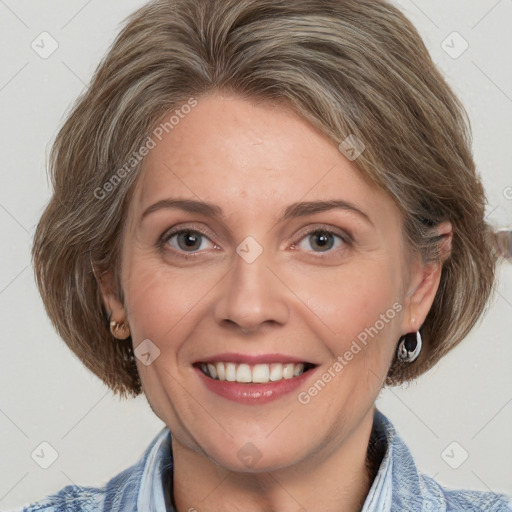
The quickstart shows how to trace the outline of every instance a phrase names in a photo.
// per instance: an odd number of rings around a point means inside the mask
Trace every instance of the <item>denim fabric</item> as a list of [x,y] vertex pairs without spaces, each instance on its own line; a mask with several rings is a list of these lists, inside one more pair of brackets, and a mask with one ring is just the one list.
[[[374,429],[385,442],[385,453],[378,472],[361,512],[512,512],[512,498],[498,493],[466,490],[451,490],[444,487],[431,478],[419,472],[409,450],[400,437],[387,417],[377,410],[374,417]],[[41,500],[11,512],[137,512],[176,512],[171,504],[172,459],[171,446],[171,436],[168,428],[164,427],[151,443],[137,463],[123,471],[113,478],[102,488],[67,486],[56,493]]]

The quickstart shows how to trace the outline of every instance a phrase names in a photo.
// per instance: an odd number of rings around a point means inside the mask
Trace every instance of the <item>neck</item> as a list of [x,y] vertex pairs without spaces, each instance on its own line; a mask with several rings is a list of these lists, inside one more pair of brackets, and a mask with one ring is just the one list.
[[264,472],[233,472],[220,467],[202,454],[183,446],[173,438],[173,454],[174,464],[173,487],[174,505],[177,512],[232,512],[240,510],[239,504],[244,503],[244,512],[272,512],[286,510],[321,510],[327,512],[359,512],[371,487],[378,465],[377,454],[369,442],[373,424],[373,407],[353,432],[333,448],[334,442],[329,442],[322,450],[291,466]]

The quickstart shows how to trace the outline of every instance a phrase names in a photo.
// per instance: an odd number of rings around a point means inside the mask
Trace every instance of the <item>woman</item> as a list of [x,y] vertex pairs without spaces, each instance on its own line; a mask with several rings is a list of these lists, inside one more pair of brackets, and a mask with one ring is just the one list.
[[418,471],[411,454],[386,417],[374,405],[381,387],[410,381],[427,371],[466,336],[482,313],[492,290],[496,260],[491,244],[492,234],[484,219],[485,193],[475,171],[463,108],[436,69],[415,29],[397,9],[381,1],[160,0],[149,3],[131,17],[57,137],[50,162],[55,194],[38,224],[33,249],[36,277],[47,311],[61,336],[89,369],[121,396],[145,394],[155,414],[166,424],[137,464],[116,476],[103,489],[70,486],[24,510],[193,511],[331,511],[512,510],[511,498],[497,493],[447,489]]

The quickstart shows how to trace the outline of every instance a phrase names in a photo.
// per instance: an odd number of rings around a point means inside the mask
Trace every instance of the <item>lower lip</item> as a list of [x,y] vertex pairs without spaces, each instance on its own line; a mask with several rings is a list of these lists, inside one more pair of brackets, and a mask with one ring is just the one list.
[[298,389],[315,371],[317,367],[311,369],[305,372],[300,376],[273,382],[260,384],[256,383],[242,383],[226,381],[222,381],[206,376],[198,367],[193,368],[199,375],[206,387],[211,391],[220,396],[235,402],[243,404],[256,405],[267,403],[280,398]]

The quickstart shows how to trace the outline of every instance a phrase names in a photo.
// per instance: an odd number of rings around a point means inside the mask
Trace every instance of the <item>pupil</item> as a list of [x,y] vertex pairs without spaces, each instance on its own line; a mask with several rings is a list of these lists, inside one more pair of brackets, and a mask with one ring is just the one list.
[[183,234],[183,236],[182,240],[184,241],[186,249],[187,248],[196,248],[198,247],[193,247],[198,244],[199,235],[195,234],[191,234],[191,232],[187,232]]
[[[317,244],[319,247],[324,249],[326,248],[326,244],[330,246],[328,248],[332,248],[332,239],[331,234],[323,231],[320,231],[313,235],[316,240],[321,240],[319,244]],[[331,237],[331,244],[329,244],[329,240],[328,242],[329,237]]]

